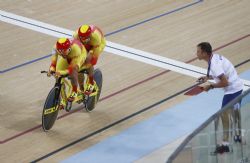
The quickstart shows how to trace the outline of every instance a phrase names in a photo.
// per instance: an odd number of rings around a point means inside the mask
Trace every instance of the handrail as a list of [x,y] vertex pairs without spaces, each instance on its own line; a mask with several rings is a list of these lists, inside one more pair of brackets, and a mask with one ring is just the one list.
[[235,104],[241,99],[247,95],[250,94],[250,89],[249,89],[245,91],[239,96],[230,102],[225,106],[214,114],[203,123],[188,136],[184,139],[184,140],[170,156],[166,162],[167,163],[172,163],[172,162],[180,153],[183,149],[194,137],[195,136],[206,127],[214,120],[220,116],[221,116],[222,113],[228,109],[230,109],[230,105],[231,106]]

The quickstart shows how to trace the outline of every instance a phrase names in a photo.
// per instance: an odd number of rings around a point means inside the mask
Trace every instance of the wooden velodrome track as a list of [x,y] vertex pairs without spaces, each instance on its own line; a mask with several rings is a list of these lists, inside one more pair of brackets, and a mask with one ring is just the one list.
[[[0,75],[0,162],[30,162],[40,158],[70,143],[94,132],[98,132],[75,144],[46,157],[41,161],[48,162],[58,162],[103,140],[137,123],[155,115],[175,105],[188,98],[180,92],[194,84],[195,78],[131,59],[113,54],[105,51],[100,58],[97,66],[102,70],[104,78],[101,100],[94,111],[90,113],[79,111],[72,114],[66,114],[63,110],[60,114],[61,118],[55,124],[51,131],[46,133],[41,128],[41,114],[43,105],[47,95],[54,83],[53,79],[40,74],[40,70],[47,70],[50,63],[50,58],[46,56],[50,53],[56,37],[1,21],[0,32],[1,39],[0,54],[1,58]],[[202,41],[209,41],[217,52],[227,57],[235,65],[242,63],[237,69],[238,73],[243,72],[250,68],[250,63],[245,61],[249,60],[250,23],[250,0],[223,0],[219,1],[211,0],[198,1],[192,0],[185,0],[177,1],[171,0],[145,1],[141,0],[121,1],[110,1],[106,0],[92,1],[83,0],[71,1],[58,1],[54,0],[36,1],[8,1],[0,0],[0,10],[67,29],[74,30],[84,23],[89,24],[94,24],[100,27],[107,36],[107,40],[158,55],[201,67],[206,68],[206,63],[195,60],[196,45]],[[126,117],[128,118],[103,130],[103,128]],[[149,110],[130,116],[146,108]],[[42,57],[43,59],[35,60]]]

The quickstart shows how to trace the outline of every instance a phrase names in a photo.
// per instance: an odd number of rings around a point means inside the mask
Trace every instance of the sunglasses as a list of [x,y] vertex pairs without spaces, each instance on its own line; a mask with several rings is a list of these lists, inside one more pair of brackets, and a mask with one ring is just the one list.
[[61,54],[65,53],[68,49],[57,49],[57,51]]
[[90,41],[90,37],[83,37],[81,36],[79,37],[82,43],[88,43]]

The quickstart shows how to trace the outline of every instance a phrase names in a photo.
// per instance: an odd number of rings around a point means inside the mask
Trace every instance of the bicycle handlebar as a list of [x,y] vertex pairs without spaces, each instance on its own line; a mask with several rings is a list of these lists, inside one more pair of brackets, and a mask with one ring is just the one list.
[[48,71],[44,71],[44,70],[39,73],[48,73]]
[[[77,73],[83,73],[88,74],[87,70],[85,69],[82,70]],[[39,73],[44,73],[48,74],[48,71],[43,70]],[[65,75],[61,75],[61,77],[67,77],[68,75],[69,74]],[[55,72],[51,72],[51,73],[54,77],[55,73]]]
[[[64,75],[60,75],[60,78],[63,78],[68,77],[68,74]],[[41,71],[40,73],[44,73],[48,74],[48,71],[43,71],[45,70]],[[51,72],[51,75],[54,76],[55,76],[55,72]]]

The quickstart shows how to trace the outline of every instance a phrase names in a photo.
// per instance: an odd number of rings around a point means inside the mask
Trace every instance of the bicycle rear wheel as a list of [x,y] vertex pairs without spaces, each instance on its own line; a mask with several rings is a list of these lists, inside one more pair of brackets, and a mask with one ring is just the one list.
[[100,69],[95,69],[94,72],[94,79],[98,87],[98,90],[97,95],[94,96],[90,96],[87,101],[86,104],[86,111],[90,112],[91,111],[95,108],[96,104],[99,100],[100,94],[101,94],[102,86],[103,79],[102,77],[102,73]]
[[43,110],[42,117],[42,127],[44,131],[46,131],[50,130],[53,126],[57,118],[59,109],[58,106],[60,105],[58,105],[60,101],[59,100],[59,88],[57,87],[53,87],[49,93],[46,99]]

